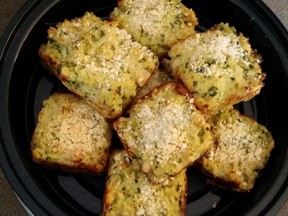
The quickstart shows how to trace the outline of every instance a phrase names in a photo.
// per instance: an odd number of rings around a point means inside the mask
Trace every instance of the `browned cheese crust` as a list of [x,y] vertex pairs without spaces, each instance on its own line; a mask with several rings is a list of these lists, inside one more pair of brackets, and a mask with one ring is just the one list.
[[43,106],[38,116],[38,121],[31,140],[31,149],[33,160],[42,165],[53,168],[58,168],[66,171],[83,172],[98,174],[102,174],[106,169],[108,157],[110,153],[110,148],[112,137],[112,129],[110,123],[94,109],[83,99],[71,93],[55,93],[43,101]]

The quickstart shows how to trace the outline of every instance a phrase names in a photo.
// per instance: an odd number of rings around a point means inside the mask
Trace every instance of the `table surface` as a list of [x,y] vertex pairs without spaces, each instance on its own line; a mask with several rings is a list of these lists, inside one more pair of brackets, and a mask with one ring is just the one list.
[[[15,194],[6,179],[1,169],[0,170],[0,211],[1,216],[10,216],[14,215],[21,216],[26,216],[28,215],[18,200]],[[25,0],[9,0],[11,1],[4,0],[0,0],[0,38],[3,33],[6,27],[15,14],[25,2]],[[288,7],[287,0],[262,0],[276,15],[288,30]],[[288,215],[288,200],[280,210],[276,216],[284,216]]]

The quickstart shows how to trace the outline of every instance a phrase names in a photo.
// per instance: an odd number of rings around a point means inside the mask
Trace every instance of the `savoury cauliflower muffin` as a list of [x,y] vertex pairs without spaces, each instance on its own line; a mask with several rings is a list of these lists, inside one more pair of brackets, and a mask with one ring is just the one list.
[[48,31],[48,43],[42,44],[38,52],[44,66],[54,74],[70,91],[86,99],[92,105],[103,115],[108,118],[114,118],[120,116],[125,108],[130,103],[140,87],[144,85],[151,76],[158,68],[159,62],[157,56],[145,47],[132,40],[131,35],[124,30],[119,29],[116,22],[104,21],[90,12],[86,12],[84,16],[70,20],[66,20],[58,24],[54,27],[50,27]]
[[198,161],[202,170],[211,177],[210,182],[224,188],[236,191],[248,191],[252,189],[259,174],[263,169],[267,163],[274,145],[273,137],[266,127],[258,123],[254,120],[242,114],[236,109],[231,109],[209,117],[216,139],[215,143],[209,151]]
[[141,215],[163,215],[168,216],[181,215],[185,215],[186,202],[187,180],[186,174],[184,170],[174,177],[166,181],[165,185],[159,184],[155,184],[142,172],[141,167],[135,158],[131,157],[125,150],[116,150],[111,154],[103,203],[104,203],[103,216],[124,215],[122,216]]
[[171,46],[177,42],[195,33],[195,27],[198,23],[198,20],[193,10],[188,8],[182,4],[180,0],[118,0],[118,5],[111,14],[110,17],[118,21],[120,27],[127,30],[132,35],[135,40],[151,49],[154,52],[161,58],[166,55]]
[[172,47],[168,54],[169,58],[163,60],[164,65],[176,79],[180,80],[188,89],[194,97],[196,106],[203,112],[212,114],[225,108],[243,101],[249,100],[258,94],[264,85],[265,74],[260,67],[261,59],[260,55],[252,48],[247,37],[244,37],[242,33],[237,33],[235,28],[226,23],[220,23],[204,32],[200,32],[178,43]]
[[194,107],[193,99],[186,88],[180,84],[174,82],[167,83],[155,89],[143,98],[139,100],[131,108],[127,117],[121,117],[112,124],[125,148],[131,155],[134,155],[141,165],[143,172],[147,173],[150,179],[157,183],[161,183],[170,177],[175,175],[198,159],[203,153],[209,149],[213,142],[214,138],[209,125],[202,114]]
[[101,174],[106,170],[112,138],[112,128],[110,123],[84,100],[78,96],[71,93],[54,93],[48,98],[44,100],[42,108],[38,116],[38,121],[31,140],[31,148],[33,160],[38,163],[48,167],[57,168],[67,171],[92,173],[93,174]]

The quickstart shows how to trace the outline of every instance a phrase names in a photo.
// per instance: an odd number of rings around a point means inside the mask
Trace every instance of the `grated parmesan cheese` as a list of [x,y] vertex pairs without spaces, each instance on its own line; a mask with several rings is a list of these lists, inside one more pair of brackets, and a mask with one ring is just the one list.
[[129,117],[120,117],[114,124],[114,128],[120,137],[123,143],[133,155],[134,153],[142,166],[142,171],[148,174],[149,178],[153,181],[162,183],[170,177],[176,174],[193,162],[209,148],[213,141],[213,137],[204,116],[197,110],[193,103],[193,99],[189,95],[186,89],[180,84],[172,82],[173,83],[167,83],[157,88],[140,100],[133,106]]
[[252,50],[249,40],[240,33],[237,33],[235,28],[226,23],[220,23],[205,31],[197,33],[188,37],[184,40],[176,44],[170,49],[168,55],[170,57],[163,60],[164,67],[171,72],[174,78],[180,79],[193,95],[195,99],[195,104],[200,110],[206,114],[212,114],[227,108],[242,101],[246,101],[252,98],[259,93],[264,84],[265,75],[259,65],[261,57],[257,54],[256,49]]
[[137,206],[136,213],[137,216],[146,216],[162,215],[160,214],[165,215],[167,214],[166,210],[168,207],[164,200],[160,199],[161,195],[159,193],[155,188],[151,186],[151,182],[147,179],[146,178],[140,187],[140,191],[138,195],[137,193],[134,198],[143,204],[141,206]]
[[125,215],[129,216],[132,215],[143,216],[166,215],[180,215],[185,210],[185,201],[186,183],[187,179],[185,169],[176,176],[166,181],[165,186],[161,184],[154,184],[141,170],[139,163],[133,158],[128,155],[126,151],[122,150],[117,150],[112,153],[109,171],[107,177],[106,192],[104,196],[104,215]]
[[169,23],[165,23],[165,18],[172,16],[181,16],[183,11],[179,8],[179,4],[172,1],[167,2],[162,0],[148,0],[144,1],[140,0],[126,0],[127,7],[130,12],[128,21],[128,25],[132,27],[137,31],[141,31],[147,32],[150,36],[154,36],[165,32],[166,28]]
[[[159,115],[153,114],[150,108],[145,104],[136,114],[138,118],[145,118],[145,124],[141,131],[142,137],[140,143],[144,148],[143,154],[148,154],[146,153],[153,151],[157,158],[156,160],[160,165],[167,161],[174,158],[176,154],[186,149],[187,145],[187,135],[185,129],[189,124],[190,119],[185,117],[186,112],[184,107],[180,104],[174,104],[170,102],[167,106],[156,108],[158,107],[152,107],[158,111]],[[181,122],[181,124],[178,123]]]
[[161,57],[168,51],[170,47],[178,41],[194,33],[194,28],[198,23],[195,13],[187,8],[179,1],[153,0],[142,1],[140,0],[125,0],[112,12],[111,17],[119,22],[120,27],[124,28],[132,35],[134,39],[142,44],[142,45],[147,46],[154,52]]
[[255,180],[258,176],[260,170],[263,169],[274,146],[274,142],[272,136],[266,128],[255,121],[243,115],[238,111],[232,108],[232,109],[222,112],[215,117],[212,117],[213,121],[212,127],[215,133],[217,144],[215,147],[210,149],[202,160],[202,165],[204,170],[213,176],[222,180],[222,182],[230,182],[236,185],[231,189],[241,191],[247,191],[253,188]]
[[[105,138],[106,128],[102,126],[105,124],[105,119],[99,114],[95,113],[92,107],[88,107],[87,105],[80,105],[80,106],[68,112],[67,114],[61,122],[59,131],[60,137],[58,142],[58,146],[66,150],[74,151],[77,153],[82,152],[86,152],[90,153],[94,150],[101,147],[102,143],[105,143]],[[86,115],[90,113],[93,115]]]
[[197,55],[191,55],[190,59],[188,64],[191,71],[198,71],[202,70],[200,74],[204,76],[214,76],[218,77],[224,74],[228,75],[237,72],[232,69],[228,67],[226,68],[223,66],[232,59],[236,62],[242,61],[243,65],[244,63],[247,68],[251,64],[247,58],[245,58],[245,52],[244,48],[240,44],[240,38],[235,35],[219,35],[219,32],[211,31],[212,32],[201,33],[197,33],[197,36],[187,38],[183,44],[184,47],[187,47],[187,52],[191,51]]
[[85,100],[71,93],[54,93],[43,102],[43,106],[38,117],[38,121],[32,137],[31,146],[32,144],[33,159],[37,162],[43,164],[54,164],[60,168],[63,166],[72,170],[96,173],[100,173],[104,171],[108,158],[108,154],[112,138],[112,128],[105,118],[89,105],[87,104]]
[[90,103],[103,115],[108,118],[114,118],[120,116],[125,108],[136,94],[140,87],[144,85],[150,77],[158,68],[159,63],[158,58],[153,52],[132,39],[132,37],[126,30],[117,28],[117,22],[109,21],[103,21],[92,13],[87,11],[84,16],[60,23],[55,28],[51,27],[48,32],[48,43],[40,47],[39,54],[43,61],[53,74],[60,79],[65,86],[71,91],[84,98]]

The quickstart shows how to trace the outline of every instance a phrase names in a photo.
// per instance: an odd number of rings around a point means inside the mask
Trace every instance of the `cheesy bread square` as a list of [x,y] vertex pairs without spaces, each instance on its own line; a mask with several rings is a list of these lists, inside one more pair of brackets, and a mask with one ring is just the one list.
[[135,159],[128,155],[126,151],[122,150],[115,150],[112,154],[110,158],[104,198],[103,200],[104,206],[102,216],[123,215],[121,216],[142,215],[163,215],[168,216],[181,215],[185,215],[186,202],[187,180],[186,174],[184,170],[174,177],[165,183],[165,185],[159,184],[155,184],[141,171],[141,167]]
[[193,10],[188,8],[182,4],[180,0],[148,0],[144,1],[140,0],[118,0],[118,5],[111,14],[110,17],[118,21],[120,27],[127,30],[132,35],[135,40],[151,49],[154,52],[161,58],[166,55],[171,46],[180,40],[184,39],[190,35],[195,33],[195,27],[198,23],[198,20]]
[[201,32],[189,37],[183,41],[178,43],[172,47],[168,54],[169,58],[164,59],[163,63],[167,69],[171,72],[175,79],[181,80],[183,83],[194,96],[196,106],[203,112],[211,114],[230,106],[240,102],[249,100],[258,94],[264,85],[265,73],[263,73],[260,64],[262,60],[256,50],[251,48],[248,38],[241,33],[238,34],[235,28],[226,23],[221,23],[204,32]]
[[112,137],[112,128],[110,123],[84,100],[78,96],[71,93],[55,93],[43,101],[42,108],[38,115],[38,121],[32,137],[31,144],[32,157],[36,163],[49,167],[61,169],[66,171],[81,172],[96,174],[101,174],[106,170]]
[[121,115],[126,106],[130,103],[140,87],[144,85],[150,77],[158,68],[159,61],[156,55],[147,48],[132,40],[131,35],[124,30],[119,29],[116,22],[104,21],[90,12],[86,12],[83,17],[67,20],[58,24],[54,27],[50,27],[48,31],[48,40],[47,44],[42,44],[39,50],[39,55],[43,63],[44,67],[51,71],[70,91],[84,98],[100,112],[105,118],[115,118]]
[[210,148],[214,140],[210,127],[202,114],[194,107],[193,99],[186,88],[180,84],[174,82],[167,83],[155,89],[147,95],[139,100],[131,108],[127,117],[121,117],[116,120],[113,125],[124,147],[131,155],[135,156],[141,165],[143,172],[147,173],[150,179],[156,183],[161,183],[170,177],[175,175],[198,159],[204,152]]
[[222,112],[210,117],[212,128],[216,137],[216,142],[212,147],[199,161],[202,171],[211,176],[210,183],[214,184],[220,187],[236,191],[249,191],[253,188],[257,178],[267,163],[274,145],[274,141],[272,135],[265,126],[258,123],[254,120],[242,114],[237,110],[232,108],[232,109]]

